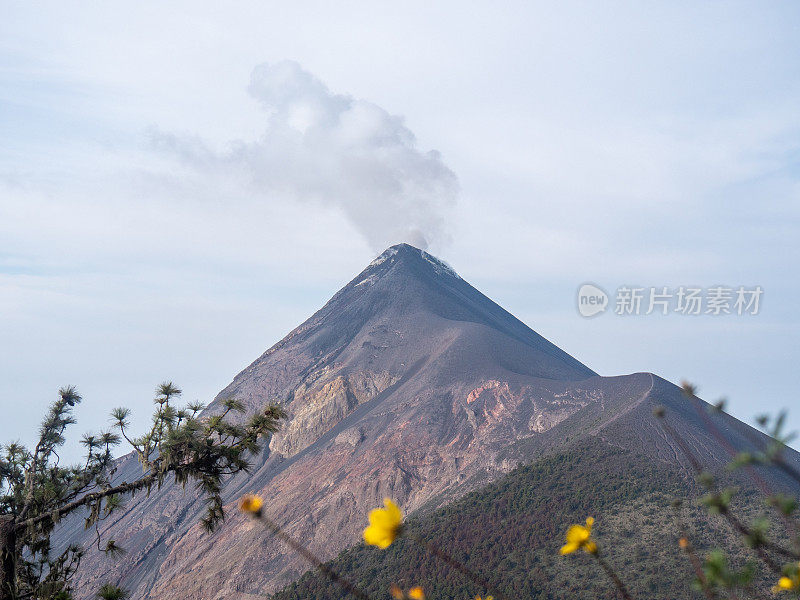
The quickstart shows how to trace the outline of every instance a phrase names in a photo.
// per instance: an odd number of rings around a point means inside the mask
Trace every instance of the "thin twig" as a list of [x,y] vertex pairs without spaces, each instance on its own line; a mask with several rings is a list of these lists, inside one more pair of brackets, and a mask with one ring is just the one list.
[[[438,546],[419,537],[413,534],[407,534],[414,542],[423,547],[426,551],[435,556],[450,566],[466,576],[477,586],[489,592],[491,587],[488,581],[442,550]],[[503,596],[497,593],[492,594],[498,600],[504,600]]]
[[[739,454],[711,417],[706,409],[703,405],[703,401],[695,395],[694,391],[685,388],[684,392],[690,399],[697,413],[701,418],[705,424],[707,429],[729,455],[731,459],[735,459]],[[766,499],[768,499],[774,496],[774,491],[764,479],[758,474],[753,466],[748,464],[744,466],[747,473],[759,489]],[[789,530],[793,530],[797,533],[800,533],[800,529],[797,524],[779,510],[776,509],[779,516]]]
[[[800,484],[800,473],[786,462],[782,456],[783,450],[787,448],[786,444],[778,440],[759,430],[747,427],[741,432],[750,442],[765,458],[771,464],[777,467],[796,482]],[[759,435],[754,435],[754,431],[773,440],[778,445],[778,450],[774,456],[770,456],[768,449]]]
[[298,542],[287,533],[276,523],[262,514],[255,516],[259,520],[279,538],[318,569],[322,573],[332,581],[357,598],[361,600],[370,600],[369,596],[335,571],[327,565],[303,545]]
[[[689,462],[698,475],[703,473],[702,467],[695,457],[683,438],[667,423],[665,416],[660,416],[659,422],[664,430],[668,434],[674,439]],[[749,536],[751,532],[727,510],[721,510],[720,513],[731,525],[736,531],[745,536]],[[756,546],[754,550],[761,560],[774,572],[779,574],[782,573],[782,568],[766,554],[763,548]],[[785,550],[780,548],[786,552],[790,552]]]
[[681,538],[681,546],[687,555],[694,570],[698,581],[705,595],[708,600],[716,600],[716,596],[708,585],[708,582],[702,569],[701,563],[688,539],[685,536]]
[[625,585],[610,565],[605,560],[601,555],[599,551],[592,554],[608,576],[613,582],[625,600],[633,600]]

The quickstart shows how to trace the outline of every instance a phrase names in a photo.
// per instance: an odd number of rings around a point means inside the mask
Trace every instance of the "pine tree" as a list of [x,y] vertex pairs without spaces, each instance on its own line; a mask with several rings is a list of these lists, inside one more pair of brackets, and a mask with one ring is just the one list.
[[[74,386],[62,388],[42,422],[36,446],[31,450],[18,443],[3,445],[0,457],[0,600],[70,600],[71,580],[78,569],[85,549],[72,544],[56,556],[51,546],[51,535],[59,520],[76,511],[84,510],[86,528],[95,526],[121,505],[124,499],[140,491],[146,493],[170,480],[183,486],[192,481],[205,497],[207,509],[201,523],[211,532],[224,518],[221,488],[223,478],[249,469],[248,457],[259,450],[264,439],[277,430],[279,421],[286,415],[278,405],[270,405],[246,419],[243,403],[233,398],[226,399],[207,416],[201,403],[178,408],[173,403],[182,393],[172,382],[158,385],[151,428],[141,437],[131,437],[128,408],[117,408],[112,412],[113,428],[98,435],[84,435],[81,441],[86,453],[85,459],[78,465],[62,466],[57,451],[65,442],[65,429],[76,423],[72,410],[82,400]],[[133,481],[117,481],[112,450],[125,440],[142,465],[142,475]],[[126,598],[124,589],[107,583],[99,597]],[[112,555],[124,551],[110,538],[101,549]]]

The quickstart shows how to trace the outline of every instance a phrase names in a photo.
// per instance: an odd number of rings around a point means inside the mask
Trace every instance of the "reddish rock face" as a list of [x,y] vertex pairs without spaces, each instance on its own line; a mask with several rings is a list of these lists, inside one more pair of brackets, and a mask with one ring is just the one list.
[[[248,491],[264,495],[266,513],[325,559],[358,541],[368,513],[388,495],[408,513],[420,507],[441,505],[552,447],[582,435],[609,435],[623,443],[650,447],[655,455],[668,461],[675,458],[648,421],[653,398],[678,404],[675,387],[647,374],[604,379],[524,325],[456,275],[447,265],[409,245],[389,248],[309,319],[235,377],[217,397],[238,396],[252,411],[270,401],[282,403],[290,417],[262,455],[254,457],[252,471],[226,482],[229,520],[214,534],[203,533],[197,522],[203,508],[192,491],[170,485],[129,502],[125,511],[104,523],[103,534],[129,550],[115,562],[96,552],[87,554],[80,573],[77,598],[90,598],[102,582],[111,581],[132,589],[134,599],[258,599],[296,578],[309,567],[255,523],[235,513],[235,500]],[[89,539],[78,519],[63,524],[60,540]],[[134,478],[139,467],[132,456],[122,459],[119,478]]]

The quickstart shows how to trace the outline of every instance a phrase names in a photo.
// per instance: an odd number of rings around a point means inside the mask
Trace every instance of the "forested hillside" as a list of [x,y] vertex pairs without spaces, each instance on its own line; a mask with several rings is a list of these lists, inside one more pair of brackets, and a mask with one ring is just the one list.
[[[507,599],[590,599],[617,598],[616,591],[591,558],[583,553],[564,557],[557,554],[567,525],[594,516],[596,536],[609,560],[636,598],[701,598],[692,585],[694,574],[686,557],[678,548],[680,514],[692,525],[691,536],[700,553],[715,547],[737,547],[737,543],[721,519],[708,516],[697,500],[698,488],[686,472],[592,438],[566,450],[517,469],[501,480],[435,512],[410,518],[408,527],[424,539],[435,540],[443,549],[481,575]],[[375,598],[389,598],[391,584],[423,586],[429,599],[470,599],[486,593],[446,564],[434,558],[408,538],[402,538],[385,551],[360,545],[344,552],[330,564]],[[344,597],[340,589],[316,572],[311,572],[272,597],[276,600],[306,600]],[[759,500],[753,492],[740,498],[751,514]],[[741,562],[755,558],[743,548],[736,553]],[[676,498],[684,500],[680,509],[674,508]]]

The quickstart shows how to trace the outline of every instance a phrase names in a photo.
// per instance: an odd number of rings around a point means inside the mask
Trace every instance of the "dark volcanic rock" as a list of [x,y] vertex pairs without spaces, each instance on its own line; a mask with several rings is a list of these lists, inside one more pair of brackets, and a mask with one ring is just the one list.
[[[244,492],[259,492],[266,498],[266,512],[321,556],[332,557],[358,539],[368,511],[390,495],[407,511],[448,501],[567,440],[597,434],[611,443],[639,446],[657,460],[680,462],[680,456],[654,424],[651,413],[653,402],[667,403],[678,427],[698,450],[720,462],[726,458],[719,442],[706,433],[694,409],[673,385],[647,373],[606,379],[554,346],[464,281],[443,262],[409,245],[390,247],[316,313],[238,375],[217,397],[237,396],[252,410],[269,402],[280,402],[291,416],[261,456],[254,457],[252,472],[226,482],[229,518],[215,534],[203,533],[197,522],[203,508],[193,492],[170,485],[129,502],[126,510],[103,524],[104,533],[129,551],[117,562],[91,551],[84,560],[78,584],[78,598],[90,598],[101,583],[110,579],[132,589],[134,599],[257,599],[298,577],[309,566],[254,523],[237,514],[232,503]],[[739,446],[752,431],[730,418],[723,427]],[[60,539],[89,539],[77,519],[63,524]],[[122,459],[121,478],[134,478],[139,468],[132,456]]]

